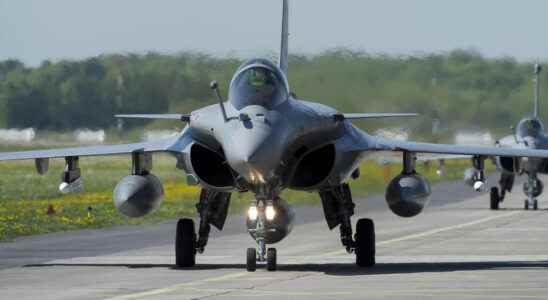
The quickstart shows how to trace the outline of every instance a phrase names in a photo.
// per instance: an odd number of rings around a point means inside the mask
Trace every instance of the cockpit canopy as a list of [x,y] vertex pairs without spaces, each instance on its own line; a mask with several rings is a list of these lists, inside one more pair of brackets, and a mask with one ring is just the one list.
[[234,107],[238,110],[251,105],[258,105],[270,109],[286,101],[289,95],[289,89],[285,77],[278,67],[267,60],[261,59],[257,59],[248,62],[242,65],[232,80],[230,87],[229,96],[230,101]]
[[522,137],[531,136],[536,136],[543,132],[544,131],[544,127],[542,123],[539,119],[533,118],[528,118],[520,121],[517,127],[517,135]]

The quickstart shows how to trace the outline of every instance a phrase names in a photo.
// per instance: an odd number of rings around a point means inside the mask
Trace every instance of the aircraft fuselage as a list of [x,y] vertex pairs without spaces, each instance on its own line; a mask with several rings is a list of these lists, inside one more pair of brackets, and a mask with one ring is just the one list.
[[[223,103],[229,120],[224,120],[219,104],[212,105],[193,112],[191,125],[186,129],[197,142],[221,154],[238,179],[232,188],[237,189],[239,184],[258,193],[265,190],[276,193],[286,187],[305,190],[316,190],[324,186],[337,185],[346,180],[356,168],[361,154],[350,155],[344,150],[348,142],[348,134],[357,129],[347,121],[337,121],[332,116],[338,111],[320,104],[298,100],[291,97],[286,101],[272,109],[256,105],[247,106],[238,111],[228,102]],[[321,158],[313,163],[317,165],[315,174],[303,174],[299,167],[309,162],[307,157]],[[192,166],[188,166],[187,171],[192,172]],[[208,187],[219,188],[226,191],[226,187]]]

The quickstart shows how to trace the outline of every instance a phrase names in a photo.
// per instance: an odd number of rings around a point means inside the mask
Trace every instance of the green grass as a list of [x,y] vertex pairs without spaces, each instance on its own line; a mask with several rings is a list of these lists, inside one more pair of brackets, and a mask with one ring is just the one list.
[[[64,160],[51,160],[50,172],[42,177],[36,173],[33,161],[4,162],[0,167],[1,172],[0,179],[0,240],[9,240],[21,236],[87,228],[101,228],[115,225],[153,223],[185,216],[196,216],[195,205],[200,188],[188,186],[184,183],[184,172],[175,168],[175,158],[159,155],[155,156],[153,173],[159,177],[164,184],[166,197],[159,209],[144,218],[132,219],[118,214],[112,202],[112,190],[119,180],[130,173],[131,165],[129,157],[82,158],[80,163],[84,187],[84,192],[79,194],[61,195],[57,190],[64,164]],[[389,180],[400,172],[402,166],[396,165],[381,166],[369,160],[361,165],[361,178],[350,183],[354,195],[360,197],[382,192]],[[470,165],[467,161],[448,162],[445,177],[436,176],[434,167],[427,168],[422,165],[418,166],[418,170],[433,182],[461,178],[463,169]],[[318,193],[285,191],[282,197],[295,205],[320,205]],[[233,193],[231,205],[231,213],[238,213],[244,210],[252,196],[250,193]],[[53,208],[54,213],[48,214],[48,207]]]

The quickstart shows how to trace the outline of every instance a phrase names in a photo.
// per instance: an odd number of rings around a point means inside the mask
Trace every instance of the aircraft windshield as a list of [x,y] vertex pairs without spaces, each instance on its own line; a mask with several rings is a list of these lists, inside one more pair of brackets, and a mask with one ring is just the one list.
[[544,130],[543,127],[542,123],[537,119],[523,119],[518,125],[517,129],[517,133],[518,135],[523,137],[528,136],[536,136]]
[[273,71],[266,67],[259,66],[249,68],[238,74],[236,78],[233,81],[230,90],[230,100],[236,109],[239,110],[247,106],[254,105],[259,105],[270,109],[286,100],[288,96],[287,91],[282,79]]

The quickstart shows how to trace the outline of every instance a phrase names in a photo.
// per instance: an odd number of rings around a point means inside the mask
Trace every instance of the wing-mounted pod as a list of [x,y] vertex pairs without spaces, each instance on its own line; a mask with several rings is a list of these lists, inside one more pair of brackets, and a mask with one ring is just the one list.
[[[65,162],[66,162],[64,171],[62,175],[62,182],[59,186],[59,191],[66,194],[69,193],[76,193],[81,191],[82,189],[81,171],[79,167],[79,157],[75,156],[71,156],[69,157],[65,157]],[[45,167],[43,163],[41,167]],[[36,163],[38,166],[38,159]]]
[[418,215],[429,202],[431,193],[430,185],[426,179],[415,170],[416,161],[416,157],[414,153],[405,151],[403,154],[403,169],[402,173],[394,178],[389,184],[386,191],[386,200],[392,212],[401,217],[412,217]]
[[49,158],[39,158],[35,159],[35,167],[39,175],[44,175],[48,172],[49,168]]
[[474,188],[475,191],[479,192],[483,191],[485,184],[486,177],[484,172],[485,168],[485,163],[486,157],[482,156],[473,156],[472,159],[472,168],[469,168],[464,171],[464,182],[468,185]]
[[152,167],[152,153],[136,152],[132,154],[132,175],[124,177],[117,185],[114,190],[113,195],[114,204],[119,212],[129,217],[141,217],[150,213],[156,209],[162,202],[164,195],[164,190],[160,179],[151,173]]
[[440,159],[439,158],[438,163],[436,170],[436,175],[442,177],[440,176],[444,176],[446,173],[446,166],[445,161],[444,159]]

